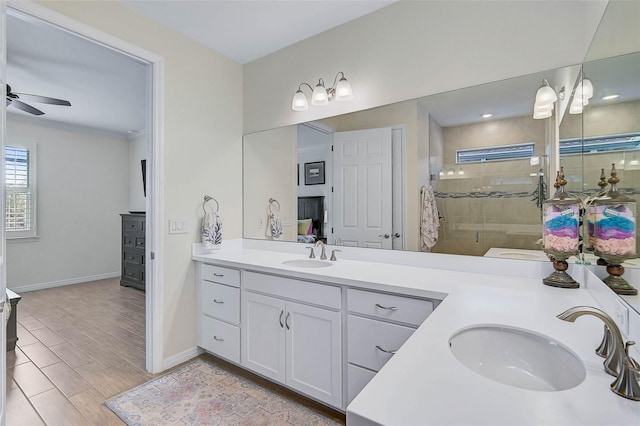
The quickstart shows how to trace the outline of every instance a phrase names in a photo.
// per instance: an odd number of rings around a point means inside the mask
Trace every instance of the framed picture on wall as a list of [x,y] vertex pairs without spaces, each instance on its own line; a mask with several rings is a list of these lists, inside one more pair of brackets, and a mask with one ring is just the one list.
[[319,162],[305,163],[304,167],[305,185],[312,185],[325,184],[325,164],[324,160]]

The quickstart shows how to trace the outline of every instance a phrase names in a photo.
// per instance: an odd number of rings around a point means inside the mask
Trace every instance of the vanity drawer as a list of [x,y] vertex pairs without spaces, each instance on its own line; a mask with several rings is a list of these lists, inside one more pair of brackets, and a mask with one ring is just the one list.
[[325,284],[321,284],[276,276],[245,271],[243,277],[243,289],[281,297],[282,298],[304,302],[337,310],[341,308],[341,288]]
[[432,301],[401,296],[353,289],[348,289],[347,294],[348,311],[378,318],[400,322],[418,326],[431,314],[434,308]]
[[405,341],[409,338],[415,329],[407,327],[370,319],[349,315],[348,318],[348,362],[376,371],[377,371],[394,355],[389,351],[394,351],[400,348]]
[[369,382],[375,376],[375,372],[352,364],[348,364],[348,388],[347,392],[348,396],[347,404],[349,404],[360,392]]
[[201,281],[200,286],[201,286],[199,295],[202,314],[222,320],[231,323],[236,324],[240,323],[240,288],[205,281]]
[[225,284],[230,286],[239,287],[240,285],[240,271],[238,270],[207,264],[201,264],[201,279],[203,280]]
[[198,345],[208,351],[236,363],[240,363],[240,328],[212,318],[200,316],[200,333],[198,337]]

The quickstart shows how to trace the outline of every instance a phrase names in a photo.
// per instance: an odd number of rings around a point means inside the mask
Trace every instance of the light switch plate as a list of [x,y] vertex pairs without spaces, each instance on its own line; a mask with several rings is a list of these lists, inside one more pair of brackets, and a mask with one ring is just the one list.
[[171,219],[173,220],[169,220],[169,234],[184,234],[188,232],[187,229],[187,224],[186,220],[182,219]]

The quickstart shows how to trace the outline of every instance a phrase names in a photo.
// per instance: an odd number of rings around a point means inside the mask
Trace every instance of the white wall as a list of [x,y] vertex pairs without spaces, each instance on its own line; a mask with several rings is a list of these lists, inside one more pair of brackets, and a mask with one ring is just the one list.
[[123,136],[73,126],[58,124],[39,118],[26,117],[7,113],[7,144],[17,141],[36,143],[37,157],[36,171],[37,177],[37,222],[38,238],[25,240],[7,240],[7,287],[12,288],[65,281],[81,282],[85,276],[89,279],[120,274],[120,213],[126,213],[128,196],[128,143]]
[[142,177],[141,160],[147,159],[147,131],[130,136],[126,139],[129,141],[129,200],[128,211],[146,211],[146,202]]
[[[608,1],[402,1],[244,65],[244,132],[248,133],[321,118],[550,69],[582,62]],[[300,82],[315,83],[319,77],[331,82],[338,71],[343,71],[353,86],[355,99],[345,102],[335,102],[323,107],[310,107],[309,111],[295,112],[290,109],[292,97]]]
[[[196,347],[196,277],[195,266],[191,259],[191,244],[200,240],[200,225],[203,197],[206,193],[218,199],[224,223],[224,238],[240,238],[242,234],[242,87],[243,70],[241,65],[142,15],[118,1],[39,1],[41,5],[163,57],[164,61],[164,107],[163,116],[164,150],[163,174],[164,186],[162,216],[166,221],[163,246],[155,248],[163,254],[162,320],[164,360]],[[168,234],[168,219],[185,219],[189,228],[186,234]]]

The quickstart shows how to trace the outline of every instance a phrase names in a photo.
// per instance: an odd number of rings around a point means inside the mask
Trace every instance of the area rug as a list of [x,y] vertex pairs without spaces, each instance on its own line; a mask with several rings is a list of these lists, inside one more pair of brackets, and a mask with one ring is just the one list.
[[339,425],[334,420],[325,417],[304,406],[276,394],[242,377],[236,375],[204,360],[198,359],[191,363],[108,400],[104,404],[129,425],[305,425]]

